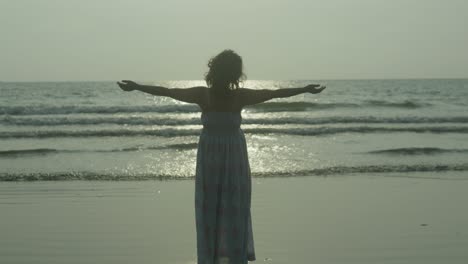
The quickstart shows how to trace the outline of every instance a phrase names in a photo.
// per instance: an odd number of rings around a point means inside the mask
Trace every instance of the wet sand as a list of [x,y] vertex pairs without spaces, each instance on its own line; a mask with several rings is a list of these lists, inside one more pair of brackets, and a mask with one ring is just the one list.
[[[413,179],[397,174],[385,177],[379,175],[334,177],[254,178],[252,188],[252,214],[254,238],[257,259],[254,263],[420,263],[466,263],[468,258],[468,211],[465,204],[468,199],[468,180],[458,180],[422,179],[417,177],[431,175],[412,173]],[[0,263],[159,263],[196,264],[196,246],[194,208],[194,180],[181,180],[176,181],[107,182],[87,181],[39,182],[0,182]]]

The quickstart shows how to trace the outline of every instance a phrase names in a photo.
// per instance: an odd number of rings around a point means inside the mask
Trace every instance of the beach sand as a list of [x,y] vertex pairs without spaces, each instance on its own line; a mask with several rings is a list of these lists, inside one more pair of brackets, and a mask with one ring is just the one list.
[[[468,263],[468,211],[466,205],[468,198],[468,181],[458,180],[422,179],[417,177],[429,175],[413,173],[414,178],[402,177],[398,174],[364,176],[356,175],[333,177],[253,178],[252,193],[252,212],[254,239],[257,259],[254,263],[418,263]],[[86,181],[38,182],[0,182],[0,263],[101,263],[147,263],[196,264],[196,245],[194,207],[194,180],[176,180],[172,181],[108,182]]]

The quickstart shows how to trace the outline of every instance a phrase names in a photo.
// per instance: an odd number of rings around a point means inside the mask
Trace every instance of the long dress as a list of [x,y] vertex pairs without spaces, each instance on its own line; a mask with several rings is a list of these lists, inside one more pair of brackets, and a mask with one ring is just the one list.
[[201,118],[203,127],[198,143],[195,183],[195,205],[197,248],[197,264],[216,264],[220,263],[239,264],[245,264],[256,259],[253,240],[251,213],[251,177],[245,137],[243,132],[240,128],[242,117],[240,112],[202,112]]

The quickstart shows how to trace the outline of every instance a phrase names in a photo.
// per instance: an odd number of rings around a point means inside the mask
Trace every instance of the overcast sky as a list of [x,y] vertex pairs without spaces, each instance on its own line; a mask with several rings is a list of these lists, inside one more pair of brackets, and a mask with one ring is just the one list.
[[468,0],[239,0],[235,1],[205,0],[0,0],[0,81],[64,81],[132,79],[142,81],[202,79],[207,69],[206,64],[210,57],[227,48],[237,51],[244,59],[246,74],[249,79],[271,79],[275,80],[310,79],[453,78],[468,77]]

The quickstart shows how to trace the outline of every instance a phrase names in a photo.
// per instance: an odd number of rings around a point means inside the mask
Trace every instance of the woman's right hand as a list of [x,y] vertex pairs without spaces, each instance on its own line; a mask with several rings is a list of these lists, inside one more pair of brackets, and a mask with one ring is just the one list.
[[308,91],[307,92],[314,94],[317,94],[324,90],[326,87],[327,86],[322,86],[318,84],[310,84],[312,85],[308,85],[304,88]]
[[118,86],[123,90],[126,91],[130,91],[137,90],[137,89],[139,86],[140,85],[132,81],[128,80],[122,80],[121,82],[117,82]]

